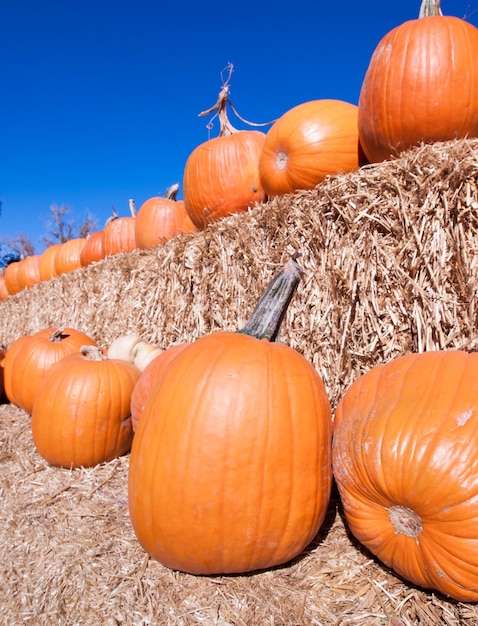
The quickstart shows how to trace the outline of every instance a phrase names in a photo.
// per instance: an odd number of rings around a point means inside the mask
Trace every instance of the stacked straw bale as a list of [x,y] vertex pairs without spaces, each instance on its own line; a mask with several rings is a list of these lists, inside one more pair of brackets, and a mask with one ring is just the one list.
[[331,177],[314,190],[280,197],[209,226],[205,231],[175,238],[162,247],[120,254],[28,289],[0,304],[0,338],[6,347],[17,337],[51,326],[73,326],[91,335],[104,346],[117,336],[131,331],[162,347],[196,338],[217,329],[234,330],[243,325],[268,282],[295,250],[304,275],[283,326],[281,339],[305,355],[321,373],[334,404],[346,385],[372,365],[411,351],[458,348],[472,350],[477,348],[478,182],[478,140],[459,140],[416,148],[395,161],[366,167],[350,174]]

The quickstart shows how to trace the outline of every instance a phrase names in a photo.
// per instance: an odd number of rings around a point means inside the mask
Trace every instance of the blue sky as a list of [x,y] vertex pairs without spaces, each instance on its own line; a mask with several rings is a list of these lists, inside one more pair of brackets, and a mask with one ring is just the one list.
[[[50,205],[68,205],[78,225],[89,212],[101,228],[114,206],[119,215],[129,215],[128,198],[134,198],[138,209],[149,196],[162,195],[171,184],[179,181],[181,198],[183,167],[192,149],[218,132],[217,122],[209,132],[208,119],[197,115],[214,104],[221,86],[221,71],[231,62],[234,66],[229,97],[241,116],[258,124],[273,120],[303,101],[326,98],[342,99],[357,104],[361,83],[373,50],[383,35],[395,26],[418,15],[420,0],[385,2],[380,0],[329,2],[298,0],[286,3],[252,1],[195,3],[130,0],[0,0],[0,197],[3,203],[0,218],[0,240],[23,233],[31,238],[37,253],[44,249],[39,238],[47,233]],[[465,18],[478,27],[478,0],[442,0],[443,13]],[[231,120],[239,129],[245,126],[232,116]]]

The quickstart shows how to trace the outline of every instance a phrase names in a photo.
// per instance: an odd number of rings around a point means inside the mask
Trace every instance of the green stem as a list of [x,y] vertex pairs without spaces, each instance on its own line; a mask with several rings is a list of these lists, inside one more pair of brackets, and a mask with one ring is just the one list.
[[276,341],[280,330],[281,324],[286,314],[288,307],[301,279],[303,272],[295,260],[298,255],[296,253],[292,257],[270,283],[255,308],[247,324],[238,332],[244,334],[260,339],[266,339],[271,342]]
[[419,14],[419,18],[430,16],[442,16],[443,14],[440,5],[442,0],[422,0]]

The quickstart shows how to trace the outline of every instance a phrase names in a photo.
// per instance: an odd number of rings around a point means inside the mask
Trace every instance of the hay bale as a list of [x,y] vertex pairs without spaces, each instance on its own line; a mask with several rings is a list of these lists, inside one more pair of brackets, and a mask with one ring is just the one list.
[[[408,352],[444,348],[477,349],[476,310],[478,235],[478,139],[418,147],[392,162],[368,167],[354,173],[329,178],[314,190],[280,198],[208,227],[206,231],[176,238],[163,247],[120,255],[33,287],[0,304],[0,339],[7,346],[19,336],[50,326],[70,325],[85,331],[105,346],[121,333],[134,332],[164,347],[221,328],[233,330],[243,325],[268,281],[296,249],[305,273],[285,320],[281,339],[304,354],[320,370],[334,404],[352,380],[375,364]],[[478,606],[450,601],[436,593],[422,591],[400,580],[358,544],[345,528],[337,494],[332,499],[325,523],[312,544],[292,562],[268,571],[240,576],[198,577],[171,571],[145,555],[135,537],[127,511],[128,455],[93,468],[69,470],[49,466],[37,453],[32,442],[29,416],[10,404],[0,405],[0,588],[1,624],[88,626],[95,624],[132,626],[204,624],[208,626],[347,624],[410,626],[417,624],[477,625]]]
[[281,339],[305,355],[321,373],[334,405],[346,385],[372,365],[408,352],[444,348],[477,349],[477,308],[476,304],[478,239],[478,140],[462,140],[420,146],[394,161],[370,166],[349,174],[330,177],[314,190],[281,197],[209,226],[205,231],[179,237],[157,248],[118,255],[25,290],[0,304],[0,336],[6,346],[17,337],[50,326],[68,325],[81,329],[105,346],[121,333],[132,332],[164,347],[219,329],[234,330],[244,324],[270,278],[296,249],[305,275],[290,306]]

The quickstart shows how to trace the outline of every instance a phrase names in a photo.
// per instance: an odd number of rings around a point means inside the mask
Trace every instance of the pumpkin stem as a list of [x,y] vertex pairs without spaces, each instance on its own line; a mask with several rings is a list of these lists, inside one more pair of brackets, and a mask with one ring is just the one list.
[[199,117],[208,115],[216,111],[215,114],[206,127],[211,130],[213,120],[218,117],[220,125],[219,137],[231,135],[240,131],[230,123],[227,113],[227,105],[229,104],[233,112],[239,120],[250,126],[256,126],[254,127],[273,125],[274,121],[260,124],[247,121],[239,115],[229,99],[230,88],[229,87],[234,65],[230,62],[225,69],[228,70],[228,77],[223,83],[222,87],[215,105],[204,111],[199,113]]
[[[227,113],[227,104],[229,100],[229,86],[227,81],[222,87],[215,105],[207,110],[200,113],[199,116],[204,116],[217,111],[213,118],[218,117],[220,125],[219,137],[221,137],[230,135],[239,132],[230,122]],[[208,125],[209,130],[211,127],[212,119]]]
[[430,16],[437,16],[437,15],[441,16],[443,15],[440,4],[441,4],[441,0],[422,0],[419,14],[419,18]]
[[136,217],[137,212],[136,211],[135,199],[129,199],[129,206],[130,212],[132,217]]
[[164,196],[165,199],[175,201],[176,199],[179,188],[179,184],[178,183],[174,183],[174,184],[167,188],[167,189]]
[[402,534],[410,538],[417,540],[423,529],[421,518],[412,510],[410,508],[398,505],[394,505],[388,509],[389,518],[394,528],[396,534]]
[[247,324],[238,332],[244,334],[260,339],[266,339],[271,342],[276,341],[280,330],[281,324],[286,314],[287,309],[300,281],[303,272],[296,262],[298,253],[296,252],[269,284],[254,310]]
[[49,338],[49,341],[54,342],[61,342],[67,335],[64,334],[64,327],[61,327],[56,330],[53,333]]

